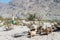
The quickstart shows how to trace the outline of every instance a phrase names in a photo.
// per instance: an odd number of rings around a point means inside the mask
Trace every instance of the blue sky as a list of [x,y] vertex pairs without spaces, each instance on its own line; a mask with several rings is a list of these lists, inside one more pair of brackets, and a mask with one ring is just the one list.
[[0,0],[0,3],[8,3],[12,0]]

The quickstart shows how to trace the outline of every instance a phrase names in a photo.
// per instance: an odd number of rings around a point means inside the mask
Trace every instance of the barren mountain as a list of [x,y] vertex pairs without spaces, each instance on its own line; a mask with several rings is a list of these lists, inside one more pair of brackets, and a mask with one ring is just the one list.
[[24,18],[26,18],[28,15],[28,13],[34,14],[35,13],[37,17],[42,16],[44,20],[45,19],[54,19],[52,20],[56,19],[60,19],[60,0],[11,0],[13,1],[9,2],[9,4],[4,4],[0,3],[0,15],[5,18],[8,17],[12,17],[12,15],[13,13],[15,17]]

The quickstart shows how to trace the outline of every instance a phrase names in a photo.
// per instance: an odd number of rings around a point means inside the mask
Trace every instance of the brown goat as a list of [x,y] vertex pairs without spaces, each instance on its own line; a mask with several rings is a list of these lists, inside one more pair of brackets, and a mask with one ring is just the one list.
[[35,29],[31,29],[28,35],[30,35],[30,37],[32,37],[36,35],[36,33]]
[[52,28],[50,27],[45,28],[47,29],[42,28],[42,26],[41,26],[37,28],[37,33],[39,34],[43,33],[44,34],[48,34],[52,32]]

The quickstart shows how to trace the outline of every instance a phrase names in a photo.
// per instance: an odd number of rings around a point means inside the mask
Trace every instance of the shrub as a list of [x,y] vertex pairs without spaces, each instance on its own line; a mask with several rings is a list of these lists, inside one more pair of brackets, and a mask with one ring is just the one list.
[[37,15],[33,14],[29,14],[29,17],[27,19],[31,21],[35,20],[35,16]]

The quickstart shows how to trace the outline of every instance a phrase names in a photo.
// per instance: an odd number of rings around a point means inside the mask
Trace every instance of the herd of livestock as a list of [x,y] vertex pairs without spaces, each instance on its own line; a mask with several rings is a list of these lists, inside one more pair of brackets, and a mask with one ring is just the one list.
[[33,21],[28,21],[28,22],[24,20],[23,20],[20,22],[24,25],[22,26],[26,26],[31,30],[29,31],[28,32],[30,36],[31,37],[37,34],[40,34],[38,35],[42,34],[46,34],[47,35],[51,33],[59,28],[58,25],[58,23],[56,22],[45,22]]

